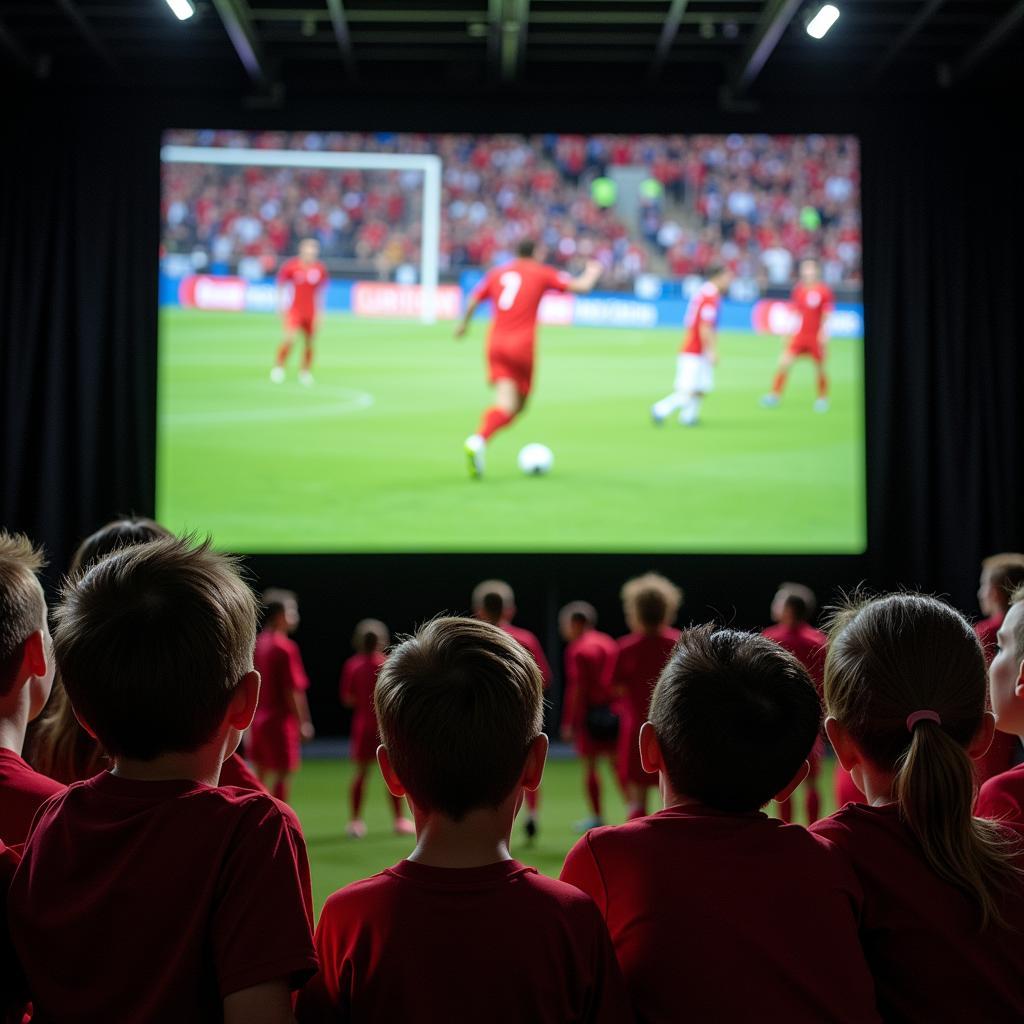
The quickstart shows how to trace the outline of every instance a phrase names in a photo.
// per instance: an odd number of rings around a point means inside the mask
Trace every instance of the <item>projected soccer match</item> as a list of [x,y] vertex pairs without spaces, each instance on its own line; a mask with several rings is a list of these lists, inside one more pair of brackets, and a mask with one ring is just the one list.
[[377,552],[858,553],[865,549],[860,173],[857,139],[838,135],[496,135],[176,130],[165,133],[162,155],[157,514],[169,528],[211,531],[218,546],[249,553]]

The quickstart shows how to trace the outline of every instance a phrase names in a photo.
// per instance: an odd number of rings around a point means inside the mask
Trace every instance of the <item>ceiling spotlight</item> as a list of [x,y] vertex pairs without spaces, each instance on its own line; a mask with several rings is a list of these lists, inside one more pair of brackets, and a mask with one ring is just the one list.
[[816,39],[822,39],[840,16],[840,10],[833,4],[825,4],[820,9],[807,23],[806,30],[809,35]]
[[166,0],[167,3],[171,10],[178,19],[182,21],[190,19],[195,13],[195,8],[192,0]]

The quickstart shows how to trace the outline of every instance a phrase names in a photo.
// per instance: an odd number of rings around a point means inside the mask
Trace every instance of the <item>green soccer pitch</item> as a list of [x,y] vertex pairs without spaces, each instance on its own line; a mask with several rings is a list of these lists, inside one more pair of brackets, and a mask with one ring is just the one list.
[[[715,392],[705,400],[700,426],[684,429],[673,420],[656,429],[648,416],[651,403],[671,390],[681,330],[541,327],[535,389],[524,416],[489,445],[487,475],[479,482],[468,478],[462,444],[490,399],[482,356],[487,323],[476,321],[467,340],[453,341],[451,326],[324,316],[317,342],[314,387],[297,383],[295,351],[284,384],[271,384],[269,374],[281,330],[274,314],[208,312],[170,308],[161,310],[157,514],[170,527],[212,533],[219,547],[251,553],[454,551],[524,552],[857,553],[865,548],[862,353],[860,340],[834,340],[830,345],[831,411],[814,413],[813,364],[799,360],[780,408],[764,409],[758,402],[770,385],[781,342],[746,332],[722,332]],[[515,466],[519,447],[537,440],[554,451],[554,471],[544,478],[524,477]]]
[[[343,832],[348,819],[348,787],[352,773],[351,761],[306,759],[295,781],[290,801],[302,821],[311,867],[315,910],[318,916],[327,896],[347,883],[369,876],[399,861],[413,849],[414,839],[392,835],[391,808],[382,779],[375,770],[367,778],[364,814],[369,832],[363,840],[348,839]],[[573,824],[585,816],[581,765],[574,760],[548,759],[542,787],[539,834],[533,845],[526,845],[521,824],[517,821],[512,840],[512,855],[554,878],[558,875],[566,854],[577,837]],[[601,764],[606,823],[621,823],[624,818],[624,805],[608,768]],[[829,756],[822,761],[819,783],[823,815],[834,811],[833,761]],[[794,814],[803,814],[803,789],[794,796]],[[656,791],[650,791],[648,811],[655,811]]]

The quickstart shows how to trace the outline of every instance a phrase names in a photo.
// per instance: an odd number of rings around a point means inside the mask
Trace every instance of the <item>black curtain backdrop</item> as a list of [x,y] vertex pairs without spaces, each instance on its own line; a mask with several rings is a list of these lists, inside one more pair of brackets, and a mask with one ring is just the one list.
[[689,594],[684,619],[718,618],[747,628],[764,623],[773,588],[783,578],[805,580],[826,599],[863,580],[878,588],[902,584],[940,591],[973,613],[978,560],[991,551],[1024,548],[1024,502],[1020,475],[1024,440],[1017,413],[1024,398],[1022,315],[1024,195],[1018,168],[1003,141],[1015,124],[1016,112],[934,103],[876,109],[809,105],[737,116],[664,104],[561,107],[554,114],[519,105],[362,103],[256,114],[237,105],[93,98],[33,98],[8,106],[0,142],[0,444],[3,455],[0,521],[45,543],[56,580],[77,540],[116,513],[154,511],[159,140],[163,126],[420,128],[481,130],[854,131],[862,136],[865,257],[868,514],[869,551],[859,557],[619,556],[261,556],[248,559],[257,583],[293,586],[303,598],[304,620],[299,636],[314,683],[313,708],[329,732],[341,722],[333,690],[352,624],[366,614],[383,618],[396,630],[407,630],[436,610],[465,611],[471,586],[484,576],[502,576],[516,584],[521,621],[541,634],[554,662],[561,654],[553,615],[565,599],[593,600],[610,632],[623,629],[617,589],[628,575],[656,567],[681,581]]

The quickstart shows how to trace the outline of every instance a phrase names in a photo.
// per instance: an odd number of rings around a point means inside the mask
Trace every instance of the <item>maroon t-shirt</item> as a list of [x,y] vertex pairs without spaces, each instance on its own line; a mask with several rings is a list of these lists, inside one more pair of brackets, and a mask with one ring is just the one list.
[[6,748],[0,748],[0,840],[8,846],[17,847],[23,844],[38,809],[49,798],[64,791],[66,786],[34,770],[15,752]]
[[975,812],[977,816],[1006,822],[1024,831],[1024,763],[989,779],[981,787],[977,801]]
[[240,754],[236,752],[223,763],[219,781],[221,787],[230,786],[256,792],[267,793],[267,790]]
[[613,683],[618,647],[614,639],[608,635],[595,629],[589,629],[578,639],[567,645],[565,652],[565,695],[563,705],[563,728],[570,727],[578,734],[585,729],[586,713],[588,708],[610,704],[613,699]]
[[231,788],[213,788],[187,780],[143,782],[106,773],[72,786],[49,803],[35,823],[10,890],[9,913],[13,940],[32,992],[36,1024],[111,1021],[143,1024],[222,1021],[225,996],[265,982],[284,978],[297,989],[315,970],[309,871],[304,842],[295,814],[268,795]]
[[606,919],[638,1020],[649,1022],[707,1021],[868,1022],[877,1021],[871,977],[859,944],[855,909],[858,896],[857,880],[837,851],[801,828],[758,813],[726,813],[695,804],[675,806],[620,826],[592,829],[570,850],[560,876],[590,895]]
[[910,829],[901,821],[896,804],[877,806],[851,804],[811,826],[811,831],[832,841],[845,855],[860,883],[861,895],[858,908],[863,948],[875,979],[879,1010],[886,1021],[1021,1021],[1024,1017],[1024,885],[1000,898],[1000,908],[1011,930],[990,926],[981,932],[979,910],[964,892],[939,877],[927,863]]
[[591,900],[572,887],[539,874],[512,859],[477,868],[449,869],[403,861],[379,874],[336,891],[325,903],[315,940],[322,969],[300,996],[296,1014],[300,1023],[342,1021],[414,1021],[421,1024],[485,1021],[492,1024],[591,1022],[626,1023],[632,1020],[625,989],[606,928]]
[[762,635],[772,640],[794,655],[806,669],[820,695],[822,691],[825,659],[827,652],[827,635],[805,623],[799,623],[792,626],[780,624],[766,628]]
[[540,670],[545,688],[551,683],[551,669],[539,640],[536,635],[529,630],[509,623],[501,623],[500,628],[513,638],[531,654]]

